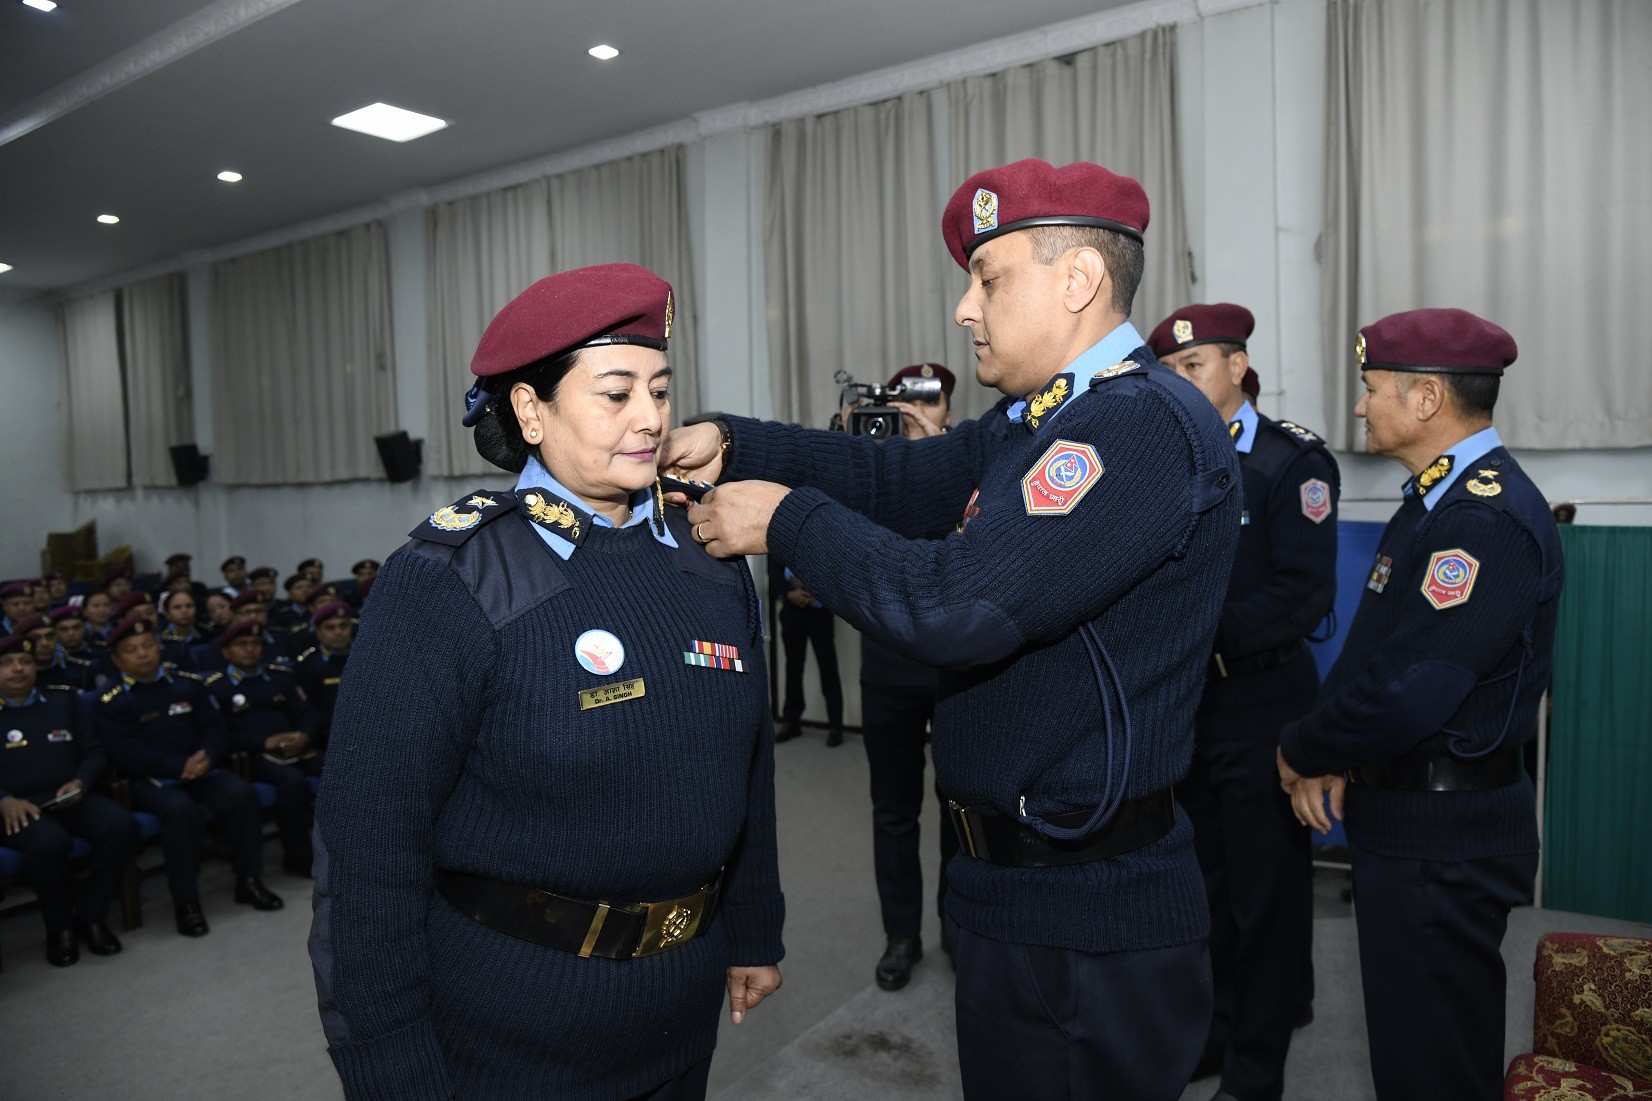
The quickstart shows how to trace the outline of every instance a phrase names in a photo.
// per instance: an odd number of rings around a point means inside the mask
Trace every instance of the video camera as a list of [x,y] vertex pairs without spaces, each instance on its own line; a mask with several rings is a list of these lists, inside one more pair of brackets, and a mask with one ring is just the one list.
[[888,404],[895,401],[933,403],[941,399],[943,392],[941,379],[933,377],[908,377],[893,387],[875,383],[857,383],[843,371],[838,371],[835,381],[845,383],[839,404],[850,407],[842,427],[851,435],[861,435],[877,440],[889,439],[903,435],[902,413]]

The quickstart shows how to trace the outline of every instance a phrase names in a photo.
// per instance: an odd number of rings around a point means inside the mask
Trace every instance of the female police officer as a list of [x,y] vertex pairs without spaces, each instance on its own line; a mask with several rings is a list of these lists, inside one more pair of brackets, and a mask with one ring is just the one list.
[[613,264],[567,272],[538,281],[499,312],[479,342],[467,421],[486,459],[521,476],[513,493],[481,490],[434,512],[378,576],[336,705],[329,761],[317,809],[316,912],[310,941],[325,1032],[348,1099],[703,1098],[724,983],[735,1020],[779,985],[781,901],[775,852],[772,745],[756,592],[745,566],[715,561],[693,540],[680,511],[663,506],[654,460],[669,423],[667,344],[673,310],[669,285],[641,267]]

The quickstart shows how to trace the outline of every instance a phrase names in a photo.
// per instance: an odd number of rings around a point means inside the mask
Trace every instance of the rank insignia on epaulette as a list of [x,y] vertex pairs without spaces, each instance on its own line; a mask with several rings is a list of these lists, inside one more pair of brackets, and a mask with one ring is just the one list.
[[1321,479],[1309,479],[1298,487],[1302,514],[1315,524],[1320,524],[1330,515],[1332,508],[1330,486]]
[[1029,400],[1024,422],[1029,431],[1037,430],[1043,418],[1065,403],[1071,396],[1072,375],[1062,374],[1056,376],[1048,386]]
[[1430,558],[1421,589],[1424,596],[1437,611],[1464,604],[1470,597],[1480,564],[1474,556],[1459,548],[1434,553]]
[[1093,387],[1101,383],[1128,373],[1138,369],[1141,365],[1132,360],[1123,360],[1108,367],[1097,371],[1092,376],[1089,385]]
[[1022,480],[1024,504],[1029,515],[1064,515],[1072,511],[1104,473],[1103,463],[1094,448],[1087,444],[1058,439]]
[[466,498],[438,509],[409,534],[414,538],[456,546],[462,544],[477,528],[514,507],[514,500],[507,495],[501,495],[502,501],[484,491],[477,491]]
[[1277,421],[1277,425],[1294,436],[1306,442],[1318,442],[1321,438],[1311,431],[1290,421]]
[[1464,485],[1468,492],[1477,496],[1489,498],[1499,495],[1502,491],[1501,484],[1495,481],[1500,472],[1493,469],[1483,469],[1478,471],[1476,477],[1467,481]]

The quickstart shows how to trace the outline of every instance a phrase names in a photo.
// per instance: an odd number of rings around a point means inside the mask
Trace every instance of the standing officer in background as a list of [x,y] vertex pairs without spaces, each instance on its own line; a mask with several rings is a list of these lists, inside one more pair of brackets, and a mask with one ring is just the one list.
[[[868,761],[873,812],[874,868],[887,945],[874,973],[879,988],[898,991],[909,982],[913,965],[923,958],[921,928],[924,898],[920,845],[926,750],[936,706],[938,672],[932,667],[907,658],[864,635],[861,640],[861,672],[863,742]],[[942,392],[937,402],[892,402],[902,415],[904,437],[913,441],[943,434],[951,424],[950,399],[956,384],[955,376],[941,364],[923,364],[904,367],[888,380],[891,388],[912,377],[940,379]],[[947,864],[957,852],[957,836],[943,814],[937,826],[942,862],[936,901],[937,915],[943,914]],[[956,526],[947,525],[930,534],[938,538]],[[946,801],[936,789],[943,809]],[[948,944],[942,927],[942,944]]]
[[790,570],[774,562],[770,570],[771,593],[778,595],[782,602],[778,615],[784,662],[784,686],[781,729],[777,732],[776,742],[785,742],[802,735],[801,721],[805,706],[804,677],[807,649],[812,646],[815,654],[821,689],[828,716],[827,747],[840,746],[843,740],[843,699],[835,639],[836,619],[801,583]]
[[[821,601],[881,644],[940,668],[933,760],[961,839],[945,903],[957,961],[957,1033],[965,1096],[973,1100],[1126,1097],[1141,1101],[1178,1099],[1198,1058],[1211,1012],[1207,914],[1190,826],[1170,795],[1191,761],[1194,713],[1240,531],[1239,465],[1225,426],[1200,393],[1157,362],[1127,319],[1143,268],[1148,199],[1139,183],[1095,165],[1027,160],[974,175],[951,197],[942,224],[949,251],[972,278],[954,316],[974,339],[978,380],[1007,395],[988,415],[934,439],[879,441],[731,417],[671,433],[661,463],[703,480],[728,479],[688,512],[694,536],[719,558],[767,550],[789,564]],[[949,523],[962,528],[940,540],[922,538]]]
[[1517,356],[1515,341],[1501,328],[1461,309],[1423,309],[1390,316],[1362,329],[1355,348],[1366,386],[1354,413],[1366,421],[1366,450],[1398,460],[1410,472],[1401,506],[1385,530],[1358,611],[1314,710],[1282,731],[1278,771],[1302,821],[1328,829],[1321,792],[1330,791],[1333,813],[1340,817],[1345,796],[1372,1075],[1380,1101],[1476,1101],[1501,1097],[1506,973],[1500,951],[1510,908],[1530,902],[1539,850],[1533,787],[1521,760],[1549,680],[1563,567],[1558,530],[1542,494],[1505,449],[1491,421],[1503,371]]
[[1163,320],[1148,339],[1156,356],[1202,392],[1222,416],[1239,457],[1244,493],[1240,538],[1198,714],[1193,768],[1177,793],[1190,818],[1210,908],[1215,1009],[1201,1069],[1222,1074],[1214,1101],[1279,1101],[1292,1030],[1309,988],[1312,924],[1311,840],[1278,787],[1276,753],[1280,728],[1311,710],[1320,683],[1305,639],[1333,607],[1336,583],[1336,504],[1340,483],[1337,465],[1320,437],[1290,422],[1276,422],[1255,412],[1243,387],[1251,371],[1246,344],[1254,328],[1254,316],[1241,305],[1223,304],[1186,306]]

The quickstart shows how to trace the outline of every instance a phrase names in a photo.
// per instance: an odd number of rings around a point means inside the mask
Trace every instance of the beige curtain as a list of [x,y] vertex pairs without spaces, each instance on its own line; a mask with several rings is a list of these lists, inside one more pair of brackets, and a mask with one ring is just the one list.
[[1359,384],[1353,348],[1355,329],[1393,311],[1457,305],[1508,328],[1520,346],[1520,358],[1505,377],[1496,417],[1506,442],[1524,448],[1619,448],[1652,445],[1652,373],[1645,370],[1640,321],[1652,299],[1652,65],[1652,3],[1627,0],[1329,0],[1327,160],[1324,239],[1328,435],[1338,447],[1358,440],[1351,411]]
[[669,355],[674,374],[671,386],[674,420],[701,411],[695,341],[697,327],[683,170],[683,149],[680,145],[550,177],[548,181],[553,270],[560,271],[597,264],[629,261],[647,268],[673,284],[674,316]]
[[1149,197],[1151,216],[1145,239],[1146,269],[1135,299],[1132,319],[1144,337],[1160,318],[1192,299],[1192,277],[1176,120],[1176,27],[1165,26],[1072,55],[950,84],[951,174],[959,182],[978,171],[1026,157],[1037,157],[1058,165],[1087,160],[1140,180]]
[[373,437],[394,429],[395,413],[386,239],[384,225],[376,222],[213,265],[214,480],[222,484],[309,483],[383,477]]
[[547,181],[539,181],[433,206],[427,214],[429,253],[428,310],[432,410],[427,459],[431,474],[445,476],[499,473],[474,452],[470,430],[461,426],[465,393],[475,381],[468,368],[479,338],[494,315],[522,289],[553,271]]
[[764,263],[775,417],[823,428],[837,409],[841,386],[832,380],[840,368],[861,382],[882,382],[903,365],[931,361],[948,362],[971,389],[973,364],[946,353],[955,296],[946,269],[957,270],[942,244],[929,95],[915,92],[890,100],[775,125],[769,133]]
[[185,297],[183,276],[174,273],[120,289],[121,338],[125,362],[133,485],[142,486],[173,486],[177,484],[169,448],[194,440],[188,353],[185,332]]
[[124,394],[117,323],[116,293],[111,291],[66,303],[59,312],[59,325],[64,355],[62,367],[61,404],[68,489],[77,491],[123,488],[130,484]]

